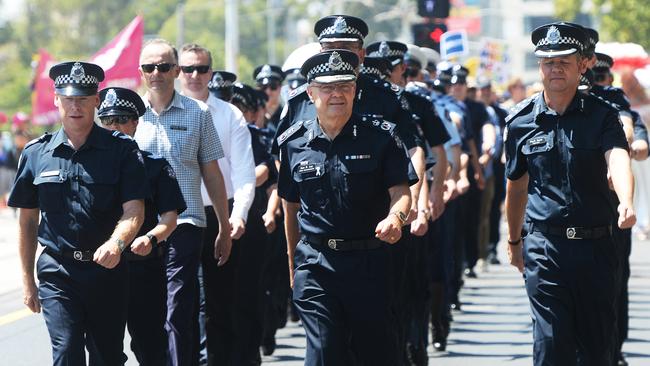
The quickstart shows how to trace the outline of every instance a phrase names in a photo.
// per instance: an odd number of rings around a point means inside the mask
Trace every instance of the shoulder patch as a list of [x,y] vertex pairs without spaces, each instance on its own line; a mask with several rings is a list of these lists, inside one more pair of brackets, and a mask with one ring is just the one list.
[[281,146],[285,141],[299,130],[300,130],[303,125],[304,121],[298,121],[281,134],[277,139],[278,146]]
[[291,99],[300,94],[306,91],[308,84],[306,84],[306,83],[291,91],[288,96],[288,99]]
[[539,94],[537,93],[530,97],[523,100],[513,107],[511,109],[508,115],[505,119],[506,124],[507,123],[515,117],[523,110],[532,103],[534,98]]
[[121,132],[117,131],[113,131],[112,134],[113,137],[117,137],[125,140],[132,141],[134,140],[129,136]]
[[40,142],[46,142],[50,140],[52,136],[52,134],[46,132],[45,134],[37,138],[33,139],[27,143],[26,144],[24,147],[24,149],[28,148],[28,147]]

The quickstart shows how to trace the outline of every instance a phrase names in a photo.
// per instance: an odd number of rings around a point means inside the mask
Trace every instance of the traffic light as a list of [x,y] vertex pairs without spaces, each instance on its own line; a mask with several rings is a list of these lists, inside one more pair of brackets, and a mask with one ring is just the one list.
[[412,25],[413,39],[414,37],[414,44],[421,47],[427,47],[435,50],[439,53],[440,38],[447,30],[446,24],[441,23],[423,23],[419,24]]
[[417,0],[418,6],[418,15],[427,18],[446,18],[449,16],[450,8],[450,0]]

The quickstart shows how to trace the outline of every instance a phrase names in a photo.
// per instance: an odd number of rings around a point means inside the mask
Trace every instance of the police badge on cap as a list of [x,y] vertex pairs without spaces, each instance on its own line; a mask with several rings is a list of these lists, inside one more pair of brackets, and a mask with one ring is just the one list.
[[373,43],[367,46],[366,51],[367,55],[373,57],[382,57],[386,58],[390,61],[393,66],[397,65],[403,61],[404,57],[408,50],[408,48],[406,44],[400,42],[390,41],[382,41]]
[[136,119],[145,113],[146,108],[140,96],[135,92],[129,89],[116,87],[102,89],[99,93],[100,101],[100,106],[98,112],[98,117],[121,116],[125,116],[132,117]]
[[74,61],[72,62],[66,62],[58,64],[50,68],[49,76],[54,82],[56,94],[64,96],[87,96],[97,94],[98,84],[104,80],[104,71],[99,65],[84,62]]
[[356,69],[358,65],[358,56],[353,52],[346,50],[329,50],[315,55],[308,59],[303,65],[301,69],[301,73],[306,76],[308,82],[329,83],[351,81],[356,80]]
[[237,77],[235,74],[225,71],[214,71],[210,82],[208,82],[208,88],[212,90],[214,89],[227,88],[232,87],[233,83],[236,81]]
[[326,42],[348,42],[363,41],[368,33],[368,25],[361,19],[356,17],[345,15],[333,15],[322,18],[315,23],[314,32],[321,43]]
[[577,52],[583,54],[586,43],[586,36],[583,30],[579,27],[565,23],[551,23],[536,28],[532,33],[531,38],[532,42],[535,46],[535,55],[540,58],[546,58],[570,55]]
[[280,82],[284,80],[284,74],[282,70],[279,66],[266,64],[257,67],[253,72],[253,76],[258,84],[265,85],[272,81],[276,81]]

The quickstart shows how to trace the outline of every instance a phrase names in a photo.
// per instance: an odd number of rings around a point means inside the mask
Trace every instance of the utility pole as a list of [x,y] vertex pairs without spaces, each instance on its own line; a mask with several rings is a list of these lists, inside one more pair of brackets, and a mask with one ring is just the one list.
[[238,14],[238,0],[226,0],[225,5],[225,69],[236,74],[238,71],[237,57],[239,53],[239,37]]
[[276,26],[275,22],[276,2],[275,0],[267,0],[266,4],[267,24],[267,61],[271,64],[276,64],[276,52],[275,48],[276,38]]
[[176,39],[177,48],[180,48],[184,43],[184,24],[185,6],[183,3],[179,3],[181,4],[178,4],[176,9],[177,31],[177,41]]

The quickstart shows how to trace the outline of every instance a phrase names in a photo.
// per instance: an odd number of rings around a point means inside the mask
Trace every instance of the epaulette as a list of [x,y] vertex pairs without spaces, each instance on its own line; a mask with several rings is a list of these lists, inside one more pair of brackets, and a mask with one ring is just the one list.
[[369,116],[362,116],[361,118],[363,122],[367,122],[368,124],[373,126],[384,131],[388,131],[392,135],[397,124],[376,118],[373,118]]
[[30,146],[40,142],[45,142],[49,141],[52,137],[53,135],[49,133],[46,132],[45,134],[37,138],[33,139],[27,143],[26,144],[24,147],[24,149],[26,149]]
[[144,157],[154,160],[160,160],[164,159],[162,156],[148,151],[142,150],[142,153]]
[[113,137],[117,137],[121,139],[123,139],[129,141],[133,141],[133,138],[119,131],[113,131],[112,134]]
[[373,79],[371,85],[373,85],[381,89],[386,89],[391,91],[396,94],[400,92],[401,90],[398,86],[387,81],[377,79]]
[[508,116],[505,118],[505,122],[507,123],[515,117],[523,110],[528,106],[529,106],[534,99],[536,96],[537,98],[538,93],[537,93],[525,99],[518,103],[517,105],[513,106],[509,112]]
[[300,94],[306,91],[308,84],[305,83],[297,88],[289,92],[288,97],[288,99],[291,99]]
[[606,105],[609,107],[613,108],[617,111],[621,111],[621,106],[615,103],[605,99],[598,95],[591,92],[590,91],[589,95],[594,97],[594,99],[601,103]]
[[278,136],[277,140],[278,146],[281,146],[285,141],[299,130],[300,130],[303,125],[304,121],[299,121],[291,126],[279,136]]

